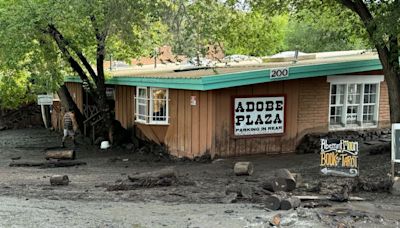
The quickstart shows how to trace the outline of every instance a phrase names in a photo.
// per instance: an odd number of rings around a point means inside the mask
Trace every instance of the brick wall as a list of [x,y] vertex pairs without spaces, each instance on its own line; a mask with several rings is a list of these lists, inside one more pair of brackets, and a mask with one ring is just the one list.
[[386,82],[384,81],[385,82],[381,82],[380,87],[379,107],[379,127],[381,128],[390,127],[390,108],[389,103],[388,90]]
[[326,77],[319,77],[315,78],[303,79],[299,80],[298,115],[298,139],[300,139],[306,134],[310,132],[324,132],[328,131],[329,107],[329,84],[327,81]]

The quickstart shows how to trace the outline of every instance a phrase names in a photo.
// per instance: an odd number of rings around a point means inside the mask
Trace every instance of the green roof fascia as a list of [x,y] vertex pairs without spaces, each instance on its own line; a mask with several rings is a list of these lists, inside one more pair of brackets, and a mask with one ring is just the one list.
[[[290,80],[315,77],[351,73],[378,70],[382,69],[381,62],[377,59],[371,60],[363,60],[347,62],[331,63],[327,63],[315,65],[289,66],[289,76],[284,78],[270,79],[270,69],[259,70],[242,72],[198,77],[198,78],[165,78],[139,77],[115,77],[106,80],[106,84],[115,85],[138,86],[147,86],[177,89],[200,90],[210,90],[261,83],[277,81]],[[65,77],[65,82],[81,82],[80,78],[74,77]]]
[[114,85],[142,86],[147,87],[145,86],[166,88],[181,89],[200,90],[204,90],[202,83],[202,78],[161,78],[141,77],[115,77],[106,81],[107,84]]
[[288,77],[273,79],[270,78],[270,69],[255,71],[244,72],[220,75],[218,76],[206,76],[202,78],[203,80],[204,90],[208,90],[255,84],[268,82],[290,80],[314,77],[341,74],[378,70],[383,69],[379,60],[363,60],[361,61],[335,63],[330,63],[315,65],[291,66],[289,68],[289,75]]

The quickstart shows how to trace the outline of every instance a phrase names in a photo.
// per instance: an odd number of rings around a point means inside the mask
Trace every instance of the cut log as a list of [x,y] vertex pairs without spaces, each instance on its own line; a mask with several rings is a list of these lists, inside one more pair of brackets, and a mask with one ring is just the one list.
[[234,172],[237,176],[242,175],[252,175],[253,173],[253,164],[250,162],[237,162],[234,166]]
[[296,181],[292,174],[291,174],[289,170],[285,169],[279,169],[275,171],[275,176],[278,178],[284,179],[285,180],[287,184],[287,188],[286,191],[293,191],[296,187]]
[[284,199],[281,202],[281,204],[280,209],[285,210],[295,209],[295,208],[299,207],[301,202],[299,198],[297,197],[292,197]]
[[[301,200],[331,200],[331,196],[310,196],[307,195],[303,196],[295,196]],[[366,199],[360,197],[350,196],[349,199],[349,201],[365,201]]]
[[140,187],[146,187],[148,188],[158,186],[170,186],[178,182],[177,172],[174,167],[169,167],[156,171],[152,172],[148,172],[135,175],[128,176],[128,179],[132,182],[131,187],[133,186],[137,188]]
[[55,150],[47,151],[45,155],[45,159],[47,160],[52,159],[69,160],[74,160],[76,156],[75,152],[74,150],[70,150],[66,149],[68,150]]
[[272,210],[278,210],[280,208],[282,199],[280,196],[276,195],[272,195],[265,198],[264,203],[265,207]]
[[54,186],[55,185],[68,185],[69,183],[69,179],[67,175],[54,175],[50,177],[50,184]]
[[80,165],[84,165],[88,164],[86,162],[76,161],[55,161],[49,160],[51,161],[41,162],[23,162],[25,161],[16,162],[14,161],[9,164],[10,167],[32,167],[47,168],[66,167],[76,166]]
[[276,177],[272,178],[271,178],[263,182],[261,186],[265,189],[269,191],[275,192],[282,191],[286,191],[287,189],[287,183],[285,179],[279,178],[274,178]]
[[252,188],[246,185],[228,185],[226,189],[225,194],[228,195],[231,193],[236,193],[237,195],[238,196],[247,199],[251,199],[253,194]]

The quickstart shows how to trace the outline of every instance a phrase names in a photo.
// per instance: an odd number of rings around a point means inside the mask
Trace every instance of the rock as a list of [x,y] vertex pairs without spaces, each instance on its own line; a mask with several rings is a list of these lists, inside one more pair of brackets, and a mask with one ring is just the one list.
[[281,223],[281,214],[277,214],[273,216],[270,222],[271,225],[273,226],[277,226],[279,227]]
[[295,213],[288,214],[282,217],[281,220],[280,224],[282,227],[285,226],[291,226],[295,224],[298,220],[298,218],[297,213],[293,212]]
[[222,200],[223,203],[232,203],[236,202],[237,194],[238,193],[233,193],[233,192],[229,194],[224,198]]

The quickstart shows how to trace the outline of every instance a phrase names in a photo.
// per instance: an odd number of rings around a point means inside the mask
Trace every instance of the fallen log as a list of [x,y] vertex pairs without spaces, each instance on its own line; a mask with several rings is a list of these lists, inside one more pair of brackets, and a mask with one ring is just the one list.
[[[333,197],[324,195],[322,196],[306,196],[308,195],[304,196],[305,195],[301,196],[294,196],[300,199],[301,200],[332,200],[330,199]],[[364,198],[352,196],[350,196],[349,199],[349,201],[365,201],[366,199]]]
[[234,166],[234,172],[237,176],[244,175],[252,175],[253,173],[253,164],[250,162],[236,162]]
[[32,167],[47,168],[66,167],[76,166],[80,165],[84,165],[88,164],[86,162],[76,161],[58,161],[48,160],[50,161],[40,162],[23,162],[25,161],[16,162],[14,161],[9,164],[10,167]]
[[133,181],[132,186],[140,187],[144,187],[165,186],[170,186],[173,184],[178,182],[177,172],[174,167],[169,167],[156,171],[143,173],[135,175],[131,175],[127,177],[132,183]]
[[287,210],[294,209],[300,206],[301,201],[300,200],[298,197],[291,197],[289,198],[283,199],[281,202],[280,209],[283,210]]
[[285,179],[279,178],[273,177],[275,178],[271,178],[263,182],[262,182],[261,186],[266,190],[274,192],[282,191],[286,191],[287,189],[287,183]]
[[74,150],[70,150],[66,149],[68,150],[55,150],[47,151],[45,155],[45,159],[47,160],[52,159],[69,160],[74,160],[76,156],[75,152]]
[[266,197],[264,200],[264,204],[266,208],[273,210],[277,210],[279,209],[281,205],[282,197],[277,195],[273,195]]
[[50,177],[50,184],[54,186],[55,185],[68,185],[69,183],[69,179],[67,175],[54,175]]
[[275,175],[277,178],[284,179],[286,182],[286,190],[284,191],[293,191],[296,187],[296,181],[295,179],[289,170],[285,169],[279,169],[275,171]]

